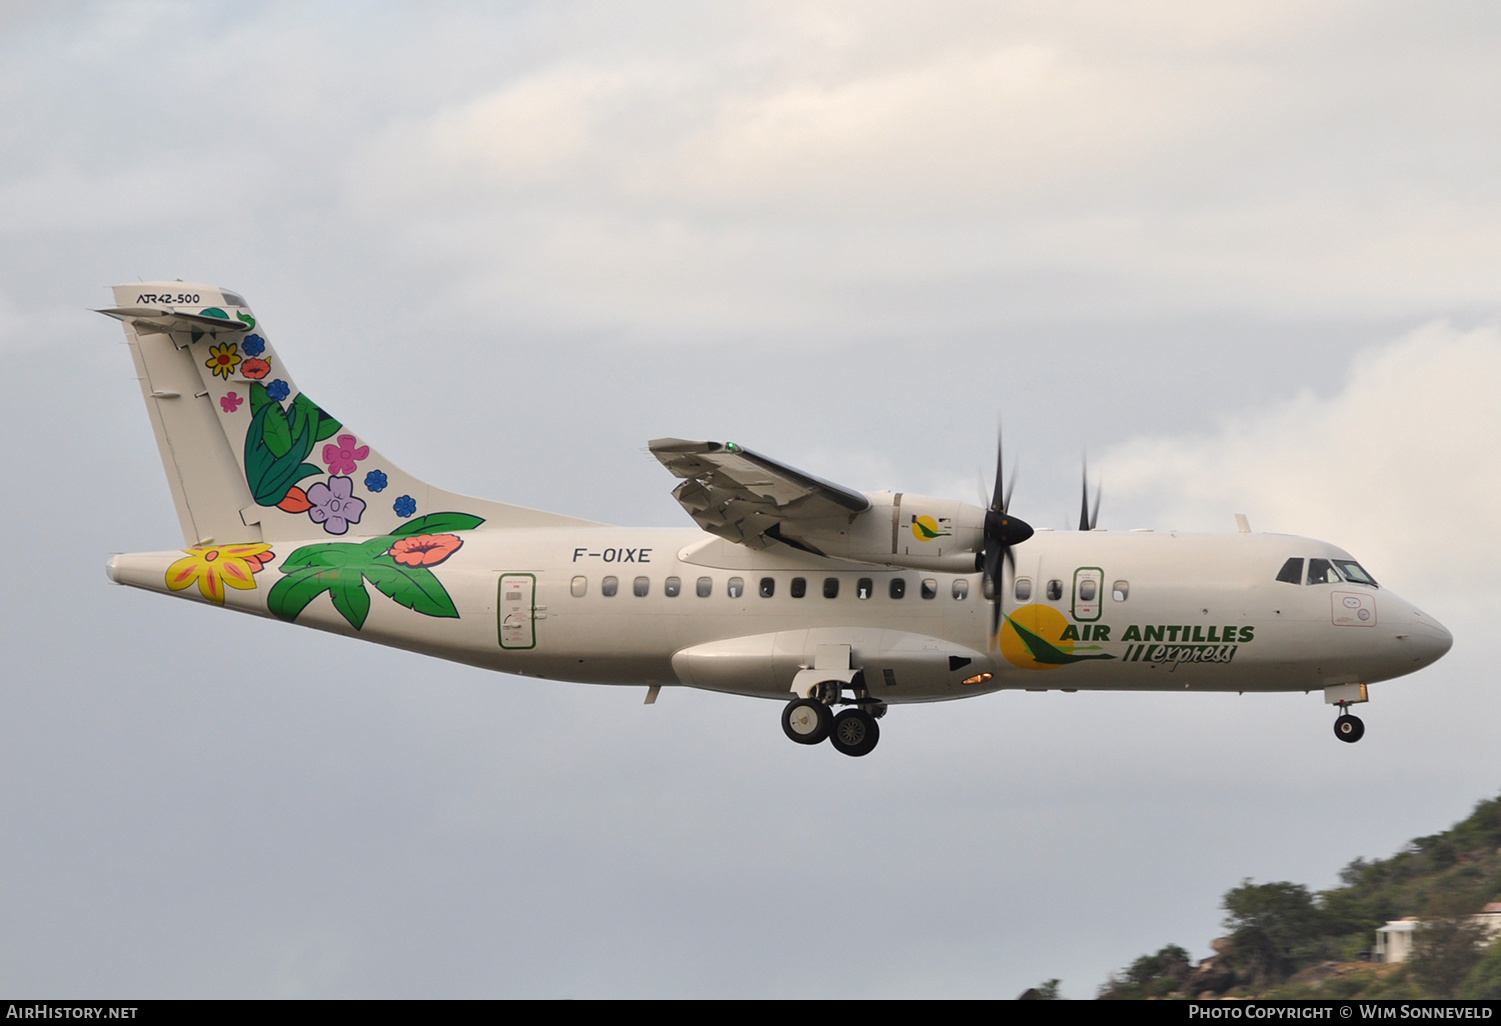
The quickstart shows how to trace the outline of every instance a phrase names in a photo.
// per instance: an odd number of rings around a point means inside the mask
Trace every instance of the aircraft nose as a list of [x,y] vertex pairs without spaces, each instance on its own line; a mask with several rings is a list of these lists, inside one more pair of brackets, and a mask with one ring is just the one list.
[[1414,608],[1411,629],[1411,639],[1414,649],[1414,661],[1419,665],[1425,666],[1436,661],[1451,649],[1453,642],[1453,635],[1434,618]]

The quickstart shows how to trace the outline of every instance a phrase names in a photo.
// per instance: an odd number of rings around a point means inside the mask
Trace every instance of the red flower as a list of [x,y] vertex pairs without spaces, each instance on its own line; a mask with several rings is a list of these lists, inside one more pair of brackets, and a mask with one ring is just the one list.
[[270,364],[267,360],[258,358],[245,359],[240,368],[240,373],[243,377],[255,380],[263,379],[270,371]]
[[445,560],[461,547],[463,541],[452,533],[438,535],[421,535],[399,540],[392,546],[391,555],[396,562],[413,567],[420,567],[437,565]]

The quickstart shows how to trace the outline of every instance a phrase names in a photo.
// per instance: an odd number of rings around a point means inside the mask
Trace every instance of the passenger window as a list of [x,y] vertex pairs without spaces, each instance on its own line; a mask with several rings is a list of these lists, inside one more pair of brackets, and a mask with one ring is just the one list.
[[1301,584],[1304,560],[1300,557],[1294,557],[1287,560],[1277,575],[1276,581],[1296,585]]
[[838,597],[839,591],[839,579],[834,577],[829,577],[824,580],[823,587],[823,596],[827,599],[834,599]]
[[601,594],[605,597],[613,597],[617,594],[618,588],[618,578],[611,576],[607,576],[602,579],[601,586]]
[[1048,581],[1046,587],[1046,598],[1050,601],[1058,601],[1062,599],[1063,593],[1063,581],[1056,579]]
[[773,597],[775,590],[775,578],[765,577],[759,581],[759,594],[761,598],[769,598]]
[[573,597],[584,597],[587,592],[587,578],[583,576],[576,576],[572,578],[570,590]]
[[904,598],[905,594],[906,584],[905,579],[899,577],[895,577],[890,581],[889,588],[889,597],[894,600],[899,600]]
[[664,593],[666,597],[673,598],[678,597],[681,591],[681,578],[673,576],[666,579],[664,583]]
[[1096,600],[1098,584],[1094,579],[1086,578],[1078,582],[1079,600],[1087,603]]
[[956,600],[962,600],[967,598],[969,590],[968,580],[962,579],[955,579],[952,585],[952,597]]
[[938,593],[938,587],[936,579],[924,579],[921,583],[921,598],[925,600],[931,600],[935,599]]
[[1032,581],[1030,578],[1022,577],[1016,579],[1014,586],[1014,597],[1017,602],[1025,602],[1030,600],[1032,593]]
[[734,599],[739,599],[744,593],[745,586],[743,578],[737,577],[731,577],[728,582],[727,587],[727,593],[729,598]]
[[1340,577],[1330,561],[1326,559],[1312,558],[1308,562],[1308,571],[1306,583],[1310,585],[1340,583]]
[[791,580],[790,591],[791,597],[798,599],[805,597],[807,583],[805,578],[798,577]]
[[696,583],[696,593],[699,598],[709,598],[712,592],[712,578],[708,577],[699,577]]
[[644,597],[648,595],[649,591],[649,577],[641,576],[634,579],[633,586],[633,592],[636,597]]
[[1123,580],[1114,582],[1112,586],[1112,597],[1115,602],[1125,602],[1129,595],[1129,583]]
[[870,598],[873,592],[873,580],[869,578],[860,578],[857,582],[857,597],[861,600],[866,600]]

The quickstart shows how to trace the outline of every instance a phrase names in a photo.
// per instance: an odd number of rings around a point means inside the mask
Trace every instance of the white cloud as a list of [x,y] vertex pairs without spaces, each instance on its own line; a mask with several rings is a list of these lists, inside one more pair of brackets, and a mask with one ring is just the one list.
[[1501,376],[1501,332],[1492,327],[1464,331],[1441,323],[1427,326],[1358,360],[1348,381],[1335,392],[1334,382],[1305,380],[1296,365],[1287,367],[1288,401],[1281,406],[1227,420],[1213,433],[1190,439],[1144,439],[1125,444],[1105,457],[1111,500],[1160,510],[1159,523],[1209,530],[1229,529],[1232,512],[1249,512],[1254,529],[1319,537],[1347,548],[1384,582],[1437,612],[1496,608],[1494,582],[1501,574],[1501,555],[1492,540],[1501,534],[1501,476],[1496,473],[1496,453],[1501,447],[1501,406],[1495,395]]

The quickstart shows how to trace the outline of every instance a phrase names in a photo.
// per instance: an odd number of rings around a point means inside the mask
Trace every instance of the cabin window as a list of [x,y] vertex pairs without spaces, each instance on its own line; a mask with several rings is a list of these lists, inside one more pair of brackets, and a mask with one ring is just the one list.
[[1306,583],[1310,585],[1340,583],[1341,579],[1330,560],[1318,558],[1311,558],[1308,562],[1308,569]]
[[613,597],[617,594],[619,581],[617,577],[613,576],[607,576],[602,579],[601,586],[601,594],[605,597]]
[[924,579],[921,583],[920,593],[923,600],[935,600],[938,593],[938,587],[936,579]]
[[904,598],[906,589],[906,584],[905,579],[899,577],[895,577],[891,579],[889,586],[889,597],[894,600],[899,600]]
[[650,585],[648,577],[642,576],[634,578],[633,587],[633,594],[637,597],[644,597],[648,595]]
[[1112,597],[1115,602],[1124,602],[1128,599],[1129,593],[1129,583],[1126,581],[1115,581],[1112,586]]
[[1277,575],[1276,580],[1279,582],[1288,583],[1296,585],[1301,583],[1304,559],[1300,557],[1294,557],[1287,560]]
[[712,578],[708,577],[699,577],[696,583],[696,593],[699,598],[709,598],[712,592]]
[[839,579],[835,577],[827,577],[823,583],[823,596],[827,599],[837,599],[839,592]]
[[586,596],[587,590],[587,578],[583,576],[576,576],[572,578],[570,589],[571,595],[577,598]]
[[857,598],[861,600],[866,600],[870,598],[873,593],[873,580],[870,578],[860,578],[857,582]]
[[790,592],[792,598],[799,599],[805,597],[806,593],[807,583],[805,578],[797,577],[792,579],[790,586]]
[[1063,581],[1056,579],[1048,581],[1046,587],[1046,598],[1050,601],[1061,601],[1063,594]]
[[743,596],[745,587],[744,578],[736,577],[731,577],[728,582],[727,587],[727,594],[730,599],[738,599]]
[[762,577],[759,583],[759,594],[761,598],[770,598],[774,596],[775,590],[775,582],[774,578],[768,577]]
[[1357,563],[1351,560],[1334,560],[1335,565],[1347,581],[1369,585],[1373,587],[1379,587],[1372,577]]
[[678,597],[681,592],[681,578],[674,576],[666,578],[664,585],[664,593],[666,597],[673,598]]
[[1078,596],[1080,601],[1085,602],[1092,602],[1097,598],[1098,582],[1091,578],[1086,578],[1078,582]]
[[1030,600],[1032,595],[1032,586],[1033,582],[1030,578],[1022,577],[1016,579],[1014,586],[1014,597],[1017,602],[1026,602]]
[[952,597],[956,600],[962,600],[967,598],[969,590],[969,585],[967,579],[955,579],[952,585]]

